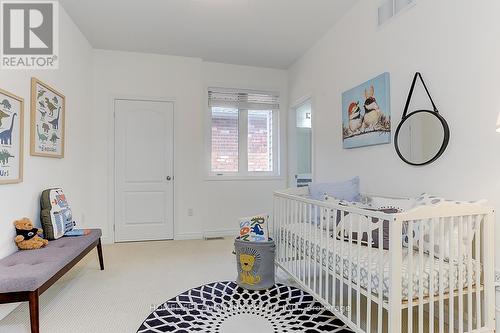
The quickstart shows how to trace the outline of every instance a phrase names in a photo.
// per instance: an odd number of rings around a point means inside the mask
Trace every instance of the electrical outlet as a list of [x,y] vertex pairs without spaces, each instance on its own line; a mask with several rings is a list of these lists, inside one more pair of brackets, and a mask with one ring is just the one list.
[[500,287],[500,270],[495,270],[495,285],[496,287]]
[[194,212],[192,208],[189,208],[188,211],[188,216],[193,216],[194,214]]

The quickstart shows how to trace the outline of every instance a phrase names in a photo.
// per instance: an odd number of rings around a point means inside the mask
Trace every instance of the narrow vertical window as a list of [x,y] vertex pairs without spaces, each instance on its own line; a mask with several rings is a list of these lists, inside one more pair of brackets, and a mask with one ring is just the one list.
[[273,114],[272,110],[248,110],[248,172],[273,172]]
[[239,168],[239,117],[238,110],[233,108],[212,107],[211,124],[212,155],[211,160],[211,167],[213,172],[238,172]]

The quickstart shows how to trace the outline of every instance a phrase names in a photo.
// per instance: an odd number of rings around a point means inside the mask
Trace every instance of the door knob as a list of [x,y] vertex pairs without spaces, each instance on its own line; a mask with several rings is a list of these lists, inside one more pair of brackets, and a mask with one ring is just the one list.
[[172,180],[171,179],[171,176],[167,176],[166,179],[168,181]]

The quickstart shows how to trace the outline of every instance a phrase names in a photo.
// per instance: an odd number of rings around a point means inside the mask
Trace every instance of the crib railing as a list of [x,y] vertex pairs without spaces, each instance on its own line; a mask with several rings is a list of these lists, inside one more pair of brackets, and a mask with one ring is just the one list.
[[[338,204],[334,202],[313,200],[299,194],[303,189],[274,192],[273,236],[277,244],[276,265],[290,275],[296,282],[353,329],[357,332],[441,332],[494,332],[494,308],[493,211],[480,205],[447,203],[431,207],[425,206],[403,213],[391,214]],[[416,233],[414,237],[403,238]]]

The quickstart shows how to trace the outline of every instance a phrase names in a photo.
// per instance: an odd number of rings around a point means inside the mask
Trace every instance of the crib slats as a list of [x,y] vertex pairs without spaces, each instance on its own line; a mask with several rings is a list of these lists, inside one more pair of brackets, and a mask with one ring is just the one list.
[[337,291],[336,293],[337,277],[336,273],[337,271],[336,267],[337,253],[337,215],[339,211],[336,209],[332,211],[332,244],[333,242],[332,249],[333,247],[332,256],[332,304],[334,309],[336,308],[337,300]]
[[444,245],[444,219],[440,217],[439,220],[439,252],[440,250],[439,259],[439,333],[444,333],[444,286]]
[[284,228],[283,229],[281,233],[283,238],[283,243],[282,241],[283,246],[282,253],[282,263],[286,268],[286,262],[287,254],[286,250],[288,246],[288,234],[287,236],[288,229],[286,224],[287,220],[287,208],[288,200],[283,200],[282,204],[281,205],[282,209],[280,225]]
[[473,294],[472,296],[473,291],[472,289],[473,285],[472,280],[473,282],[472,263],[472,247],[474,235],[474,230],[472,226],[472,216],[467,216],[467,255],[466,253],[467,259],[467,332],[471,332],[473,328],[472,323],[472,308]]
[[458,290],[458,332],[463,333],[463,315],[464,311],[463,298],[463,261],[464,263],[463,256],[463,216],[458,217],[458,256],[457,260],[458,268],[458,286],[457,284]]
[[411,306],[413,299],[413,287],[414,289],[413,282],[413,268],[414,270],[413,261],[413,257],[414,249],[413,247],[414,221],[408,221],[408,257],[407,261],[408,263],[407,267],[408,273],[408,300],[410,305],[407,310],[408,314],[408,332],[412,332],[413,324],[413,307]]
[[324,245],[324,236],[323,238],[324,230],[324,219],[325,221],[324,212],[325,208],[321,208],[320,211],[320,218],[319,233],[320,233],[319,237],[320,237],[318,241],[317,242],[319,245],[319,286],[318,293],[321,298],[325,298],[322,296],[323,292],[323,281],[324,259],[323,253]]
[[[384,253],[383,246],[383,226],[379,225],[378,240],[379,245],[377,250],[378,254],[379,283],[378,288],[378,332],[383,332],[383,306],[384,302],[383,297],[383,293],[384,271],[384,262],[383,253]],[[379,219],[378,224],[381,220]]]
[[352,231],[353,231],[352,226],[352,221],[353,215],[352,213],[348,215],[348,217],[349,225],[347,231],[348,229],[348,245],[349,243],[348,250],[347,258],[348,272],[348,296],[347,303],[348,301],[347,312],[350,320],[352,320],[352,288],[352,270],[353,272],[352,265],[352,250],[353,246]]
[[308,259],[307,254],[308,238],[306,235],[308,235],[307,230],[307,228],[310,223],[308,212],[309,212],[307,203],[303,204],[304,213],[303,236],[303,257],[302,261],[303,265],[302,264],[303,276],[303,283],[306,284],[307,274],[307,262],[308,264],[307,257]]
[[[454,255],[455,245],[454,238],[449,236],[449,254],[450,256],[448,264],[449,268],[449,309],[449,332],[454,333],[454,292],[453,283],[454,275],[452,273],[454,269],[453,264],[454,260],[456,259]],[[451,235],[453,233],[453,229],[455,222],[455,217],[449,218],[450,222],[448,224],[448,235]]]
[[301,210],[301,214],[300,235],[301,242],[300,243],[300,250],[299,252],[301,256],[300,258],[299,265],[300,277],[301,283],[305,283],[305,262],[306,262],[305,258],[306,254],[305,252],[306,242],[306,238],[303,236],[306,234],[305,231],[307,220],[307,208],[305,203],[300,203]]
[[293,274],[293,254],[295,250],[294,249],[294,241],[293,222],[293,218],[295,214],[295,201],[291,201],[289,202],[290,208],[290,210],[288,214],[288,222],[289,238],[290,236],[289,243],[287,260],[288,264],[288,268]]
[[[389,283],[390,283],[388,304],[389,308],[388,317],[388,328],[387,332],[403,332],[402,317],[402,271],[403,255],[401,238],[402,240],[402,229],[403,221],[396,218],[389,219],[389,238],[390,242],[389,255]],[[382,244],[382,232],[379,232],[379,242]],[[384,266],[381,255],[380,260],[380,267]],[[384,251],[381,245],[379,248],[379,254]],[[382,320],[380,309],[379,311],[379,320]],[[379,289],[379,295],[383,295],[382,294]],[[382,303],[379,303],[379,310],[380,308]],[[382,333],[382,330],[377,331]]]
[[329,294],[329,287],[330,281],[329,277],[331,276],[330,271],[330,257],[331,259],[330,252],[330,244],[331,216],[331,211],[327,209],[326,214],[326,228],[325,232],[326,242],[325,246],[326,246],[326,255],[325,261],[326,259],[325,268],[326,272],[325,293],[325,298],[328,303],[331,304]]
[[314,216],[313,211],[314,207],[312,204],[308,203],[309,223],[308,230],[309,228],[308,237],[307,236],[308,240],[309,241],[307,246],[308,254],[308,281],[307,285],[310,289],[311,288],[311,284],[312,266],[313,262],[312,257],[312,227],[315,222],[314,222],[313,218]]
[[[314,246],[313,250],[314,260],[314,277],[313,281],[314,287],[313,289],[316,294],[317,290],[317,278],[318,274],[317,270],[318,254],[317,249],[318,241],[317,243],[318,237],[318,222],[316,221],[316,226],[314,229],[314,240],[313,242]],[[315,205],[314,207],[315,215],[315,219],[317,220],[319,217],[319,207]]]
[[307,246],[308,242],[307,231],[307,226],[309,225],[308,214],[308,205],[305,203],[303,203],[303,214],[302,237],[302,252],[301,250],[302,256],[301,266],[302,274],[302,281],[305,285],[306,282],[307,276]]
[[297,265],[298,250],[299,228],[298,218],[299,216],[299,206],[297,201],[294,201],[293,208],[293,213],[292,220],[294,231],[295,229],[293,240],[293,248],[292,271],[295,276],[298,276]]
[[[361,324],[361,312],[360,314],[361,299],[360,294],[361,286],[360,281],[361,283],[361,260],[360,256],[361,252],[361,244],[362,234],[361,229],[358,221],[357,234],[357,253],[356,268],[357,266],[356,273],[357,280],[356,283],[356,322],[359,327]],[[367,219],[368,221],[368,217],[366,217]],[[362,217],[365,218],[365,216]],[[369,267],[368,270],[369,272]]]
[[[413,333],[440,332],[475,332],[492,331],[494,320],[493,303],[494,299],[492,251],[493,247],[492,230],[493,214],[487,210],[475,210],[473,205],[465,207],[462,214],[454,214],[448,207],[433,215],[430,207],[417,212],[390,215],[340,205],[334,202],[322,202],[278,193],[273,200],[272,236],[276,242],[276,266],[282,268],[292,276],[294,280],[313,294],[323,305],[330,305],[333,312],[359,333],[378,332],[404,332]],[[390,250],[383,250],[384,222],[388,222],[390,237]],[[403,246],[400,241],[403,226],[409,236],[408,243]],[[378,248],[373,247],[373,229],[378,229]],[[402,281],[408,293],[402,300]],[[368,271],[361,275],[361,266]],[[378,285],[374,285],[374,278],[378,278]],[[371,229],[363,229],[367,223]],[[387,295],[385,283],[389,283]]]
[[435,291],[434,284],[435,270],[434,266],[435,248],[434,243],[435,245],[435,231],[437,224],[438,220],[435,218],[431,218],[433,219],[429,219],[429,237],[431,246],[429,255],[430,259],[429,276],[429,321],[428,319],[429,327],[429,332],[434,332],[435,321],[434,320],[434,305]]
[[424,230],[426,230],[426,223],[431,222],[428,218],[427,220],[422,220],[419,222],[420,226],[419,238],[418,253],[418,260],[419,258],[418,267],[418,278],[417,280],[419,293],[418,296],[418,327],[419,333],[423,333],[423,319],[424,315],[423,311],[424,293],[423,295],[424,289]]
[[292,252],[291,263],[290,261],[291,267],[292,275],[297,276],[296,266],[297,250],[297,239],[298,234],[297,225],[298,227],[297,220],[297,205],[298,207],[297,201],[293,201],[292,204],[291,229],[292,227],[292,247],[291,245]]
[[367,276],[368,282],[367,304],[367,308],[366,312],[367,316],[366,323],[366,332],[371,332],[371,319],[372,315],[371,311],[372,295],[373,286],[372,285],[372,272],[371,268],[372,256],[372,232],[368,232],[367,243],[368,241],[368,250],[367,259],[370,266],[369,267]]
[[339,310],[343,315],[345,310],[344,305],[344,259],[345,255],[344,250],[344,231],[346,227],[345,217],[342,210],[340,216],[341,225],[339,227],[340,235],[340,239],[338,242],[340,250],[339,263],[339,287],[340,291],[339,304]]
[[481,295],[479,288],[481,275],[480,272],[480,264],[481,250],[480,252],[481,234],[482,228],[481,224],[481,220],[478,215],[476,218],[477,227],[476,225],[477,230],[476,232],[477,236],[475,242],[475,256],[476,262],[475,266],[476,278],[475,280],[476,286],[476,329],[478,329],[482,326]]
[[288,267],[288,258],[290,251],[289,252],[290,242],[292,241],[290,237],[291,237],[290,232],[291,234],[290,226],[288,225],[289,221],[289,219],[288,215],[290,214],[290,210],[291,206],[290,200],[285,200],[284,204],[285,208],[283,216],[284,218],[284,222],[285,228],[284,232],[285,236],[284,262],[283,264],[287,269]]

